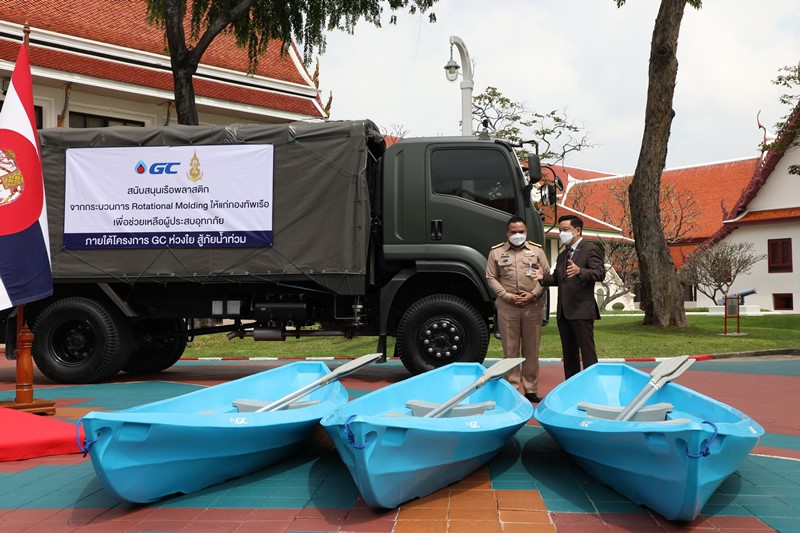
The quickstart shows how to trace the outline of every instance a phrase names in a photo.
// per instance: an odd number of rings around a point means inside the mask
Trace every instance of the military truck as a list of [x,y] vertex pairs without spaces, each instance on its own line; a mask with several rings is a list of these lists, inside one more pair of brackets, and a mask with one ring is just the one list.
[[[35,335],[32,352],[36,365],[48,378],[61,383],[102,382],[120,371],[141,374],[163,371],[179,360],[191,336],[226,331],[230,339],[283,340],[288,336],[377,336],[379,351],[386,354],[387,336],[396,336],[395,354],[412,374],[457,361],[482,361],[486,354],[495,311],[484,273],[489,248],[504,238],[507,218],[518,214],[526,220],[531,241],[543,242],[542,222],[530,202],[530,185],[510,144],[487,136],[406,138],[387,148],[383,135],[370,120],[272,125],[190,126],[147,128],[48,129],[40,133],[55,293],[48,299],[25,305],[25,316]],[[15,313],[6,318],[7,357],[13,355]],[[215,325],[199,326],[200,320],[215,319]]]

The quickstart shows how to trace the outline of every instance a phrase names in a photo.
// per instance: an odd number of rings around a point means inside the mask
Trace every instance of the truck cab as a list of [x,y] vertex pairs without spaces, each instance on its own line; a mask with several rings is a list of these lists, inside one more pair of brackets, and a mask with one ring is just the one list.
[[488,348],[490,324],[494,315],[494,295],[485,280],[486,261],[490,248],[505,239],[507,220],[514,215],[521,216],[526,220],[530,239],[543,245],[543,232],[540,218],[529,202],[530,186],[509,143],[482,137],[445,137],[406,139],[389,147],[384,157],[382,251],[383,264],[399,270],[394,280],[398,285],[391,315],[384,317],[397,338],[396,353],[411,372],[417,373],[454,361],[482,361]]

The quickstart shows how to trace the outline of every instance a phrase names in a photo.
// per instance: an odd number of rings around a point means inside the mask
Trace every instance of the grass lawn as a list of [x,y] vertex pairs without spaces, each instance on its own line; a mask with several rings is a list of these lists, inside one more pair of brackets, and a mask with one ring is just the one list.
[[[625,314],[607,315],[595,323],[595,339],[599,356],[603,358],[660,357],[668,356],[718,354],[737,352],[800,348],[800,314],[776,314],[741,317],[740,330],[745,336],[723,336],[724,322],[723,317],[686,313],[688,327],[680,330],[645,327],[641,325],[642,316]],[[377,345],[377,337],[357,337],[353,339],[326,337],[291,338],[283,342],[255,342],[249,338],[228,341],[224,333],[197,337],[187,347],[183,357],[326,357],[343,356],[352,357],[374,352]],[[561,358],[561,352],[558,332],[554,317],[548,326],[543,328],[540,354],[541,358]],[[487,357],[502,357],[502,350],[500,341],[492,337]],[[728,332],[737,330],[735,320],[729,320]],[[388,353],[393,354],[394,339],[389,338]]]

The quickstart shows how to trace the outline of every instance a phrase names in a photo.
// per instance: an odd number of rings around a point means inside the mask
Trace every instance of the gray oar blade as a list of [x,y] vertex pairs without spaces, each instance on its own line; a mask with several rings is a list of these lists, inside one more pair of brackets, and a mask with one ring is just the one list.
[[651,371],[650,375],[651,379],[647,383],[640,391],[617,416],[615,420],[628,420],[631,409],[635,406],[638,405],[647,394],[652,392],[657,389],[656,384],[661,380],[663,376],[671,373],[687,360],[689,356],[685,355],[679,357],[666,359],[660,363]]
[[652,379],[645,388],[645,394],[633,402],[617,416],[616,420],[627,421],[631,419],[646,403],[651,396],[665,384],[675,379],[685,372],[695,361],[695,359],[689,359],[687,355],[679,358],[681,363],[677,366],[671,365],[667,372],[662,372],[655,384]]
[[500,377],[501,377],[514,368],[522,364],[526,360],[523,358],[504,358],[494,363],[483,373],[484,374],[480,377],[486,381]]
[[462,400],[480,388],[488,382],[502,377],[510,370],[524,362],[524,358],[504,358],[491,366],[474,382],[454,396],[425,415],[424,418],[438,418],[450,410]]
[[652,379],[651,380],[656,382],[662,378],[662,377],[670,375],[684,364],[689,358],[688,354],[678,357],[666,359],[654,368],[650,375]]
[[312,383],[305,386],[259,409],[254,412],[268,412],[275,411],[314,391],[331,383],[380,358],[382,353],[374,353],[359,357],[341,365],[326,375]]
[[338,379],[345,376],[366,365],[382,357],[383,353],[371,353],[373,354],[368,354],[349,361],[332,370],[330,374],[324,377],[329,380],[334,377]]
[[659,387],[666,383],[675,379],[685,372],[696,360],[688,358],[688,356],[683,356],[684,358],[679,365],[675,368],[670,370],[670,372],[663,375],[657,384]]

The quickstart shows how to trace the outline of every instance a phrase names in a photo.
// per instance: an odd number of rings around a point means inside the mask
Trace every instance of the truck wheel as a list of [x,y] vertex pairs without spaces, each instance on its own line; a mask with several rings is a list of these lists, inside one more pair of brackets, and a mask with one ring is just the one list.
[[454,362],[482,362],[485,358],[489,342],[488,331],[485,322],[473,305],[461,298],[449,295],[437,294],[420,299],[410,306],[400,319],[397,330],[396,352],[407,369],[414,375]]
[[132,342],[132,329],[130,323],[114,309],[109,309],[94,300],[78,297],[60,299],[46,307],[37,317],[33,330],[35,336],[32,351],[33,358],[40,371],[53,381],[60,383],[93,383],[113,377],[126,364],[131,352]]
[[[184,319],[146,319],[134,324],[134,345],[133,352],[123,370],[128,373],[135,374],[160,372],[172,366],[179,360],[187,345],[187,338],[185,334],[187,327]],[[158,336],[179,332],[180,336],[160,338]]]

